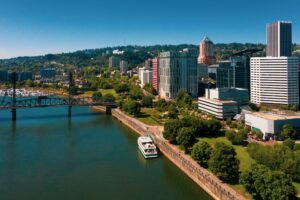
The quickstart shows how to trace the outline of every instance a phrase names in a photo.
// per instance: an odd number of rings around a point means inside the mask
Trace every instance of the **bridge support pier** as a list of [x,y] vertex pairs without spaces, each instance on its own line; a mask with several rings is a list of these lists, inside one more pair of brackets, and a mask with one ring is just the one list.
[[13,88],[12,103],[12,107],[13,105],[12,112],[12,121],[15,122],[16,120],[16,107],[15,109],[16,101],[16,87],[17,77],[16,72],[13,72],[12,75],[12,82]]
[[12,114],[12,121],[14,121],[15,122],[17,117],[16,114],[17,116],[16,109],[14,108],[11,110]]
[[68,117],[71,118],[72,116],[72,106],[68,106]]
[[111,115],[112,111],[112,107],[110,106],[106,106],[106,115]]

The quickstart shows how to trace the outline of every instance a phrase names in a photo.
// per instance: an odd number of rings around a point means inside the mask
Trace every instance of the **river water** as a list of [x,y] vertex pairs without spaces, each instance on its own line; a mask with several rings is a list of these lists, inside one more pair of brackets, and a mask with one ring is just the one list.
[[145,160],[138,150],[136,142],[138,135],[111,117],[91,110],[85,107],[73,108],[73,119],[67,119],[67,108],[42,108],[17,110],[17,123],[11,123],[11,111],[0,111],[0,200],[94,200],[120,200],[124,199],[133,200],[192,200],[196,199],[211,200],[210,196],[200,188],[182,172],[163,156],[152,160]]

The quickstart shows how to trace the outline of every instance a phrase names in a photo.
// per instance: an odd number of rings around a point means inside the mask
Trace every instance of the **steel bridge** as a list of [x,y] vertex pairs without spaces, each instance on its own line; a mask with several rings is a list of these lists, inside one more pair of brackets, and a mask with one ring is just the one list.
[[[12,77],[13,91],[12,95],[9,97],[7,93],[0,100],[0,110],[8,110],[8,109],[12,111],[12,120],[16,122],[16,110],[19,109],[35,108],[50,107],[55,107],[68,106],[68,116],[71,117],[72,109],[73,106],[102,106],[106,108],[106,113],[109,114],[111,113],[111,109],[117,107],[117,106],[113,99],[105,98],[100,98],[94,99],[90,97],[73,97],[69,89],[69,97],[49,96],[25,97],[16,97],[16,73],[12,73]],[[69,79],[70,83],[69,86],[70,88],[73,84],[72,74],[70,73]]]
[[0,103],[0,110],[11,109],[31,108],[46,107],[50,107],[69,106],[114,106],[115,104],[112,100],[104,98],[98,99],[95,102],[91,97],[75,98],[70,98],[72,99],[67,98],[50,96],[36,96],[38,97],[25,98],[21,98],[14,101],[16,102],[3,100]]

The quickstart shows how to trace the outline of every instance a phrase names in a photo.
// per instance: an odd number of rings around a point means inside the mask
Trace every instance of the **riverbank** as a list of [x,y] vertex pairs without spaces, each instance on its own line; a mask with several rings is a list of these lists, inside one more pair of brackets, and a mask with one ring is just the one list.
[[[171,144],[163,138],[163,126],[153,126],[147,125],[143,123],[138,120],[128,116],[122,112],[118,109],[112,109],[112,116],[114,117],[122,123],[130,128],[140,135],[144,135],[146,134],[151,135],[161,152],[171,161],[203,189],[215,199],[222,200],[246,200],[247,198],[238,193],[227,185],[218,179],[217,177],[207,170],[201,167],[188,155],[187,155],[177,147]],[[103,108],[99,107],[93,107],[97,110],[103,111]]]

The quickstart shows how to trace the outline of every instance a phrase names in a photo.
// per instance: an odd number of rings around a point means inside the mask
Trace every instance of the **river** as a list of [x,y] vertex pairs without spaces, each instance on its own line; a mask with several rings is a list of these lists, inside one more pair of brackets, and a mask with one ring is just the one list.
[[42,108],[17,110],[17,123],[12,123],[10,111],[0,111],[0,200],[7,200],[94,200],[120,200],[124,199],[133,200],[212,200],[210,196],[200,188],[164,156],[151,160],[145,160],[138,150],[136,142],[138,135],[111,117],[91,110],[85,107],[79,107],[73,108],[73,116],[69,120],[67,116],[67,107],[59,108]]

